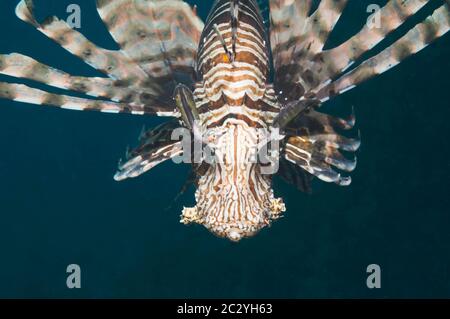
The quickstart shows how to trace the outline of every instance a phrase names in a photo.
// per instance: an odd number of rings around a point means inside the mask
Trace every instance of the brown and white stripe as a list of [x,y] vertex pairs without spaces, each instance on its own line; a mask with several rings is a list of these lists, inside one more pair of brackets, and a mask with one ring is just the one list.
[[[0,97],[14,101],[77,110],[94,110],[102,112],[170,116],[174,119],[142,133],[137,147],[128,152],[124,163],[120,163],[114,179],[122,180],[139,176],[162,162],[183,154],[183,142],[172,139],[172,132],[183,125],[197,141],[205,127],[207,135],[199,138],[213,158],[192,165],[197,178],[196,207],[183,209],[181,223],[200,223],[216,234],[236,241],[253,235],[279,217],[285,209],[281,199],[275,198],[271,186],[271,175],[262,174],[266,164],[257,155],[280,139],[282,143],[270,158],[280,159],[278,175],[304,191],[309,191],[312,177],[345,186],[351,183],[348,173],[355,169],[357,158],[346,158],[360,147],[360,139],[343,136],[340,131],[353,129],[355,122],[354,111],[348,119],[337,118],[319,111],[320,106],[330,98],[348,91],[364,81],[387,71],[409,56],[423,49],[434,40],[450,31],[450,0],[433,1],[435,12],[379,53],[371,51],[390,34],[432,1],[428,0],[390,0],[379,12],[380,24],[376,29],[365,25],[361,31],[336,47],[325,49],[325,45],[349,0],[320,0],[312,11],[313,0],[270,0],[270,28],[267,32],[256,0],[215,0],[205,25],[197,16],[196,10],[181,0],[97,0],[97,11],[120,49],[109,50],[98,46],[62,20],[52,16],[41,23],[34,16],[32,0],[21,0],[16,9],[17,16],[71,53],[106,76],[102,77],[74,76],[18,53],[0,55],[0,74],[32,81],[69,92],[56,94],[19,83],[0,82]],[[275,128],[283,131],[274,138],[269,131]],[[70,92],[77,92],[84,96],[70,96]]]
[[275,116],[279,113],[279,104],[272,86],[267,83],[270,67],[268,43],[261,15],[256,1],[252,0],[229,1],[217,0],[205,25],[198,52],[198,70],[201,80],[195,87],[194,95],[201,122],[215,139],[208,145],[214,149],[215,162],[199,180],[196,195],[197,204],[195,208],[185,209],[183,217],[196,215],[195,222],[202,224],[216,234],[234,240],[250,236],[269,224],[274,213],[272,208],[274,200],[270,176],[261,174],[260,164],[256,161],[259,145],[264,138],[257,129],[267,129]]
[[[253,0],[241,1],[227,1],[223,0],[215,2],[205,26],[198,51],[198,71],[203,79],[194,92],[198,103],[201,117],[208,128],[223,124],[228,119],[235,118],[245,122],[252,127],[256,122],[259,127],[266,127],[269,120],[278,112],[278,105],[272,102],[273,92],[267,89],[267,79],[270,66],[267,41],[262,20],[257,3]],[[226,52],[231,52],[232,59]],[[236,26],[231,22],[237,20]]]

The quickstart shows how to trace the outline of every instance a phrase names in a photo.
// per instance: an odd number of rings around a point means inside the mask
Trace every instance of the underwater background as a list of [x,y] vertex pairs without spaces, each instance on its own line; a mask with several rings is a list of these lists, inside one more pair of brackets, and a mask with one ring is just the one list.
[[[285,217],[254,237],[236,244],[215,237],[201,226],[184,226],[179,223],[181,208],[194,204],[193,187],[174,202],[189,173],[189,167],[167,161],[139,178],[118,183],[112,180],[119,158],[123,157],[127,145],[135,146],[142,126],[151,127],[165,120],[161,118],[70,111],[0,100],[0,297],[85,298],[366,298],[450,297],[450,127],[448,122],[450,117],[450,33],[409,59],[392,70],[327,103],[324,108],[335,114],[346,115],[354,105],[363,141],[351,187],[340,187],[315,181],[312,195],[305,194],[277,179],[274,186],[276,195],[283,197],[288,209]],[[0,5],[0,53],[20,52],[71,74],[97,76],[97,72],[15,16],[14,9],[19,0],[1,0]],[[98,45],[112,49],[116,46],[97,14],[94,0],[35,0],[37,16],[42,19],[50,15],[67,17],[66,7],[74,2],[82,7],[81,32]],[[373,2],[383,5],[387,1],[351,0],[332,37],[332,46],[360,30],[368,17],[367,6]],[[82,289],[66,288],[66,267],[70,264],[80,264]],[[366,266],[377,263],[381,268],[381,289],[368,289]],[[400,34],[429,14],[439,1],[432,1],[428,7],[399,30]],[[199,14],[205,19],[213,1],[187,1],[199,5]],[[2,75],[0,82],[13,80]]]

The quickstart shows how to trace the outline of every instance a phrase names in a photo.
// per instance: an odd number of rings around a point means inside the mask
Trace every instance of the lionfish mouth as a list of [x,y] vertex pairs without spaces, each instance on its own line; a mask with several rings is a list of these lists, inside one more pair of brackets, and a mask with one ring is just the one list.
[[[261,218],[261,222],[257,223],[250,221],[222,222],[217,222],[213,223],[209,222],[205,219],[201,219],[194,221],[196,223],[200,224],[204,226],[212,233],[219,237],[228,239],[234,242],[239,242],[241,239],[248,238],[255,236],[259,231],[266,227],[271,225],[272,221],[281,217],[281,213],[285,211],[284,207],[283,210],[270,214],[273,216]],[[188,210],[194,209],[196,208],[185,208],[182,213],[180,222],[184,224],[190,224],[194,222],[188,216],[193,212]]]
[[[202,202],[191,208],[184,208],[182,212],[180,222],[186,225],[195,223],[203,226],[216,236],[228,239],[234,242],[238,242],[242,239],[252,237],[264,228],[271,225],[273,221],[280,219],[286,208],[281,198],[274,198],[271,192],[265,207],[256,209],[252,212],[249,207],[239,211],[236,209],[228,212],[222,209],[205,210]],[[248,212],[242,215],[242,211]]]
[[246,222],[237,222],[235,223],[221,223],[213,225],[209,230],[213,233],[220,237],[226,238],[234,242],[239,242],[241,239],[251,237],[253,236],[263,228],[269,224],[264,223],[258,224],[254,224]]

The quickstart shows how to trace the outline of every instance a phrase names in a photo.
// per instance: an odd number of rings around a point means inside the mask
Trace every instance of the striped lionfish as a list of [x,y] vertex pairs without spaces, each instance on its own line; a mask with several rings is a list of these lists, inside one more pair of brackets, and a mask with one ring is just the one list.
[[[380,22],[376,28],[365,25],[361,31],[336,47],[324,49],[327,40],[345,8],[347,0],[321,0],[317,7],[309,0],[269,0],[270,17],[268,29],[256,0],[215,0],[205,24],[197,15],[196,10],[182,0],[97,0],[98,12],[120,49],[108,50],[97,46],[62,20],[52,16],[40,23],[34,17],[32,0],[21,0],[16,9],[17,16],[102,73],[105,77],[72,76],[18,53],[0,56],[0,74],[32,80],[54,87],[85,94],[84,98],[50,93],[20,84],[0,82],[0,97],[21,102],[61,107],[65,109],[166,116],[173,118],[151,130],[143,132],[139,146],[128,153],[127,161],[119,164],[116,181],[139,176],[163,161],[180,157],[186,152],[182,141],[173,138],[173,131],[183,128],[211,154],[213,160],[206,161],[204,155],[192,163],[196,187],[196,207],[183,209],[180,222],[202,224],[214,234],[236,241],[253,235],[282,216],[285,209],[282,199],[275,197],[271,185],[273,176],[277,175],[294,184],[301,190],[308,191],[313,177],[340,185],[349,185],[352,179],[341,174],[355,169],[356,160],[349,159],[346,153],[359,149],[360,139],[347,137],[338,131],[351,129],[355,123],[353,115],[345,119],[337,118],[323,112],[320,107],[328,100],[349,90],[364,81],[388,70],[450,30],[450,1],[446,0],[427,18],[381,52],[366,60],[361,57],[427,4],[430,0],[391,0],[378,11]],[[268,163],[260,162],[255,156],[272,144]],[[277,159],[279,169],[273,175],[262,172]]]

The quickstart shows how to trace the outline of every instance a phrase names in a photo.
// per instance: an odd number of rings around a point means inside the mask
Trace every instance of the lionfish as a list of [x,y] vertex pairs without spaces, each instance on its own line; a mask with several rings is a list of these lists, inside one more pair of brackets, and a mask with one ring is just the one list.
[[[0,74],[32,80],[54,87],[84,94],[85,98],[50,93],[21,84],[0,82],[0,97],[20,102],[54,106],[66,109],[165,116],[173,118],[153,129],[142,133],[139,146],[128,153],[126,161],[120,164],[114,179],[118,181],[139,176],[164,161],[182,156],[186,151],[182,141],[173,138],[173,131],[183,128],[211,154],[213,160],[206,161],[202,156],[191,164],[194,174],[196,207],[182,209],[181,222],[201,224],[216,235],[235,241],[252,236],[282,216],[285,209],[282,199],[275,197],[271,186],[273,177],[277,175],[304,191],[309,191],[312,178],[345,186],[352,181],[345,173],[355,169],[356,159],[349,159],[348,153],[356,152],[360,145],[360,137],[350,138],[342,134],[355,126],[354,113],[344,120],[320,111],[326,101],[351,89],[366,80],[387,71],[450,30],[450,1],[446,0],[427,18],[381,52],[367,59],[362,57],[427,4],[430,0],[391,0],[378,11],[379,25],[375,27],[366,24],[361,31],[336,47],[324,49],[326,43],[347,4],[348,0],[323,0],[314,7],[312,0],[269,0],[270,19],[268,28],[256,0],[215,0],[205,23],[197,16],[195,8],[180,0],[96,0],[98,12],[120,50],[108,50],[97,46],[62,20],[52,16],[39,23],[34,16],[32,0],[21,0],[16,9],[17,16],[101,73],[106,77],[73,76],[20,54],[0,55]],[[271,150],[268,162],[259,161],[257,154],[276,142],[280,143]],[[278,170],[271,175],[263,172],[275,160],[279,161]]]

